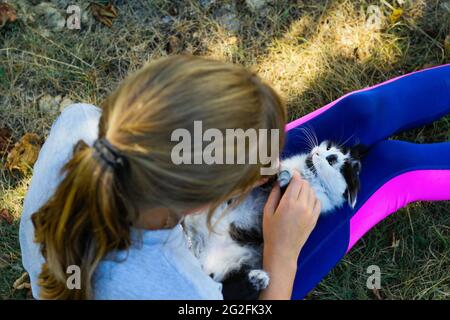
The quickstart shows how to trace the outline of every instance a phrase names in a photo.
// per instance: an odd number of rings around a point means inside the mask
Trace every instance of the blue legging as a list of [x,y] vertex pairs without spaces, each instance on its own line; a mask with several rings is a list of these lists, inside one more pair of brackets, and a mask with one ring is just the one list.
[[445,65],[399,77],[376,86],[351,93],[308,115],[289,124],[283,157],[307,151],[303,129],[312,130],[317,136],[319,142],[326,139],[345,142],[348,147],[359,142],[369,147],[369,152],[362,162],[361,188],[355,209],[345,206],[332,213],[320,217],[315,229],[302,250],[298,262],[298,270],[292,295],[292,299],[302,299],[335,266],[361,236],[386,216],[411,202],[421,200],[429,201],[450,200],[450,142],[419,144],[385,139],[402,131],[425,125],[450,113],[450,65]]

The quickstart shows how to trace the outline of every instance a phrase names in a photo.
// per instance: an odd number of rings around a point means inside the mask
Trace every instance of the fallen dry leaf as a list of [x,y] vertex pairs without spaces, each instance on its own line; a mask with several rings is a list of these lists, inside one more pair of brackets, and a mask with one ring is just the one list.
[[118,16],[118,12],[117,10],[111,3],[107,5],[102,5],[95,3],[90,4],[90,9],[94,17],[103,24],[110,28],[112,27],[112,20]]
[[445,50],[448,56],[450,56],[450,35],[447,35],[444,41],[444,44]]
[[179,38],[174,35],[173,35],[169,37],[166,47],[166,50],[168,54],[176,54],[181,52],[182,48],[182,44]]
[[403,9],[399,8],[394,8],[390,16],[390,19],[391,23],[395,23],[399,20],[403,13]]
[[0,210],[0,221],[2,221],[2,220],[6,222],[10,225],[14,222],[14,218],[11,214],[8,209],[4,208]]
[[13,287],[15,290],[30,289],[31,287],[30,283],[29,282],[29,277],[27,272],[25,272],[13,283]]
[[8,153],[11,149],[13,145],[11,142],[11,130],[8,128],[0,128],[0,156],[1,156],[6,153]]
[[375,295],[378,300],[383,300],[383,298],[381,296],[380,292],[377,288],[373,288],[375,289],[372,289],[373,294]]
[[10,171],[17,170],[22,173],[26,173],[33,165],[36,162],[40,148],[40,138],[36,134],[30,133],[26,133],[14,146],[9,153],[6,161],[5,168]]
[[10,4],[6,3],[0,3],[0,28],[1,28],[8,22],[12,22],[16,21],[17,17],[16,10]]

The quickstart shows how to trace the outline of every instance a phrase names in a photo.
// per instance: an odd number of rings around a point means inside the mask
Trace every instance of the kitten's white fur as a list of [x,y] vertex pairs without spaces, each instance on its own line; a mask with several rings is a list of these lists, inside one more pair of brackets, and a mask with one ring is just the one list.
[[244,263],[257,269],[260,269],[261,252],[248,247],[244,247],[232,240],[229,234],[229,229],[232,222],[238,227],[244,229],[258,228],[261,229],[262,217],[261,219],[262,212],[267,196],[265,192],[254,190],[251,195],[243,200],[238,206],[234,207],[225,203],[218,207],[214,212],[212,216],[211,221],[213,228],[213,232],[209,232],[207,225],[207,214],[204,212],[187,216],[184,221],[185,229],[191,241],[191,249],[194,254],[200,261],[205,272],[215,280],[221,282],[230,272],[239,270]]
[[[253,269],[248,276],[251,283],[258,289],[266,288],[270,280],[268,274],[262,270],[262,252],[261,248],[249,246],[242,246],[234,241],[230,236],[229,232],[230,224],[234,223],[237,227],[244,229],[261,228],[263,208],[267,198],[267,192],[256,189],[236,207],[225,203],[218,207],[212,215],[213,232],[209,232],[207,225],[207,216],[204,212],[187,216],[184,222],[186,233],[190,239],[192,252],[200,261],[205,272],[215,280],[221,282],[233,271],[238,271],[244,264],[249,266]],[[339,148],[324,142],[313,148],[309,154],[302,154],[283,160],[280,166],[280,172],[287,171],[291,177],[295,169],[300,172],[302,177],[309,182],[322,206],[321,214],[342,206],[346,200],[343,194],[348,186],[341,172],[342,167],[351,154],[343,154]],[[332,165],[325,159],[330,155],[337,155],[336,163]],[[309,155],[316,169],[312,171],[306,164],[306,160]],[[350,205],[354,206],[355,201]]]
[[[302,154],[283,160],[280,167],[280,172],[288,171],[292,177],[294,170],[298,170],[302,177],[309,182],[310,186],[315,192],[317,198],[321,204],[321,214],[326,213],[334,209],[342,206],[346,200],[343,195],[347,187],[347,184],[340,170],[344,164],[345,160],[349,158],[350,154],[344,154],[334,146],[327,150],[326,142],[313,148],[310,153],[315,168],[316,174],[307,168],[306,163],[307,154]],[[337,162],[332,167],[325,158],[331,155],[337,155]]]

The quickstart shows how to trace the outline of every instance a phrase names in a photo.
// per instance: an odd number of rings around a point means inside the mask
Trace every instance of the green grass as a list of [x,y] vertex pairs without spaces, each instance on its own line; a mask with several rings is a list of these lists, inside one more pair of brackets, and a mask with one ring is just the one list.
[[[294,119],[327,103],[350,91],[372,85],[399,75],[426,67],[450,62],[449,54],[444,50],[444,39],[450,32],[450,14],[441,0],[405,2],[403,16],[395,23],[388,22],[394,1],[350,1],[340,0],[318,1],[273,1],[266,11],[252,13],[242,1],[236,1],[235,9],[225,9],[233,1],[215,1],[211,6],[201,7],[198,1],[115,1],[120,14],[110,30],[92,19],[82,26],[82,30],[64,30],[60,32],[45,32],[46,20],[35,16],[35,22],[24,18],[35,10],[30,0],[19,0],[19,21],[0,30],[0,127],[7,126],[13,130],[13,138],[15,142],[26,132],[33,132],[45,138],[56,115],[38,109],[38,99],[44,94],[69,96],[72,100],[99,104],[127,73],[137,69],[147,60],[169,54],[186,53],[212,57],[241,64],[257,72],[279,90],[288,103],[290,119]],[[374,263],[381,268],[382,280],[379,296],[383,299],[448,299],[450,294],[449,282],[450,268],[450,202],[413,204],[386,219],[365,236],[308,297],[312,299],[377,299],[377,295],[366,287],[366,268]],[[23,272],[18,241],[18,227],[23,199],[30,177],[13,176],[0,168],[0,208],[8,208],[17,219],[12,226],[0,221],[0,299],[25,298],[26,292],[12,290],[12,284]],[[422,143],[450,140],[450,118],[447,117],[425,127],[409,131],[395,138]],[[370,4],[379,5],[385,15],[380,30],[366,30],[367,9]],[[232,10],[239,24],[237,31],[231,32],[222,27],[219,16],[226,10]],[[172,14],[174,20],[164,24],[162,19]],[[66,1],[56,1],[61,9]],[[75,1],[85,6],[88,1]]]

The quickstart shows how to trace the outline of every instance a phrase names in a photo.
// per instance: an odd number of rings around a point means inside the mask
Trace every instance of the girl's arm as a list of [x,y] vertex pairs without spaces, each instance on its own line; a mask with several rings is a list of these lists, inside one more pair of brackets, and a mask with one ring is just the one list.
[[270,276],[270,282],[268,287],[261,292],[260,299],[290,299],[291,297],[293,284],[297,269],[297,261],[300,251],[311,232],[314,228],[321,210],[320,203],[315,196],[314,192],[309,185],[307,181],[302,180],[298,172],[295,172],[291,181],[282,198],[279,186],[274,187],[268,199],[264,209],[263,228],[264,245],[263,264],[264,270],[268,272]]

